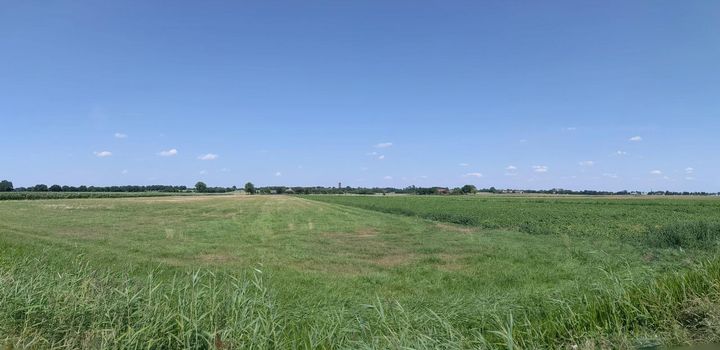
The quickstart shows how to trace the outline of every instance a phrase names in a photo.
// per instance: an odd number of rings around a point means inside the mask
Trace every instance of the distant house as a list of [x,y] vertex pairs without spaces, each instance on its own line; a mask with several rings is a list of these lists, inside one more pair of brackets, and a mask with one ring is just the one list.
[[446,195],[450,193],[450,190],[447,188],[438,187],[437,189],[436,187],[435,193],[438,194],[442,195]]

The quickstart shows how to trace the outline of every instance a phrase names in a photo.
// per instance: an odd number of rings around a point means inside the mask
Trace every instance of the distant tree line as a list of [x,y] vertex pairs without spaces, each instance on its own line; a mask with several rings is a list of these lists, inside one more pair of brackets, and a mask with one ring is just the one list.
[[[477,189],[476,186],[470,184],[455,188],[439,187],[421,187],[411,186],[403,188],[385,187],[325,187],[321,186],[301,187],[274,186],[256,187],[249,181],[242,188],[246,194],[297,194],[301,195],[314,194],[352,194],[363,195],[386,194],[444,195],[462,195],[478,193],[517,194],[547,194],[600,196],[623,195],[681,196],[713,196],[720,195],[720,192],[694,192],[652,191],[648,192],[634,191],[623,191],[569,190],[556,188],[544,190],[497,189],[494,187]],[[211,193],[224,193],[238,191],[239,187],[209,187],[203,182],[198,182],[193,189],[186,186],[158,185],[138,186],[134,185],[116,186],[67,186],[38,184],[30,187],[13,187],[13,182],[3,179],[0,183],[0,192],[149,192],[188,192]]]
[[687,192],[659,191],[647,192],[622,190],[624,191],[570,190],[553,188],[553,189],[542,190],[500,189],[494,187],[477,189],[475,185],[465,185],[457,188],[437,187],[421,187],[411,186],[403,188],[385,187],[325,187],[321,186],[305,187],[270,186],[262,187],[258,187],[257,192],[261,194],[353,194],[360,195],[393,194],[436,195],[464,195],[478,193],[511,194],[543,194],[566,195],[609,196],[616,195],[620,196],[639,195],[669,195],[680,196],[684,195],[689,196],[713,196],[720,195],[720,192]]

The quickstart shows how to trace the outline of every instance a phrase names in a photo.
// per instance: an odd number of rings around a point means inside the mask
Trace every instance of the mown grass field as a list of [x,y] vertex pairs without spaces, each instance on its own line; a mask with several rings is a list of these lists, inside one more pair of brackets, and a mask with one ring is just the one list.
[[715,247],[719,233],[720,202],[712,199],[593,199],[480,197],[238,196],[174,197],[0,201],[0,342],[14,347],[59,348],[447,348],[628,348],[641,345],[711,342],[720,336],[720,310],[717,306],[720,274]]
[[[153,192],[33,192],[27,191],[29,192],[0,192],[0,200],[26,200],[49,199],[70,199],[93,198],[122,198],[145,197],[181,196],[186,196],[199,195],[194,193]],[[215,195],[226,195],[224,194],[212,194]]]

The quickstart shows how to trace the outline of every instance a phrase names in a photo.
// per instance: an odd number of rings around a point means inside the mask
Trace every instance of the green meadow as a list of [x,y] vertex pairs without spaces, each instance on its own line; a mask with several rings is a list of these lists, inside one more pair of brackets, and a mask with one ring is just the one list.
[[178,196],[0,201],[0,347],[15,348],[282,349],[452,349],[621,348],[709,343],[720,337],[720,265],[716,249],[720,231],[720,200],[709,198],[617,198],[486,196]]

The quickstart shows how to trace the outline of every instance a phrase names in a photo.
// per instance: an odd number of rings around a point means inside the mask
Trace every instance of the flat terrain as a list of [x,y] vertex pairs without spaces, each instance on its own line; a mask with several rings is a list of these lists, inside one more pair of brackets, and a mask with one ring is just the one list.
[[[477,197],[247,196],[240,195],[133,198],[0,201],[0,279],[7,287],[1,287],[0,326],[0,340],[21,345],[33,340],[45,348],[80,344],[89,347],[120,347],[150,338],[123,336],[130,321],[105,321],[102,331],[92,315],[103,310],[90,311],[72,332],[49,331],[51,324],[28,325],[18,288],[23,283],[35,283],[20,271],[49,271],[36,279],[47,278],[47,296],[55,294],[63,282],[52,276],[81,268],[84,281],[95,281],[94,273],[109,273],[108,281],[123,280],[128,289],[151,276],[161,292],[185,277],[200,273],[218,283],[262,277],[262,290],[271,294],[277,332],[250,341],[247,334],[229,329],[230,321],[194,324],[209,346],[246,348],[299,347],[353,348],[422,347],[470,348],[549,347],[611,343],[615,347],[642,342],[677,343],[712,340],[709,335],[678,329],[664,320],[630,329],[611,320],[590,332],[575,324],[557,332],[553,319],[567,309],[582,315],[587,296],[620,292],[644,285],[650,286],[667,277],[706,269],[698,263],[715,260],[715,239],[702,245],[682,246],[655,244],[647,236],[678,223],[720,222],[720,201],[709,199],[625,199]],[[166,344],[196,344],[197,334],[183,329],[184,339],[165,339]],[[63,311],[48,306],[44,318],[63,317]],[[384,307],[397,318],[386,321]],[[215,294],[218,301],[232,294]]]

